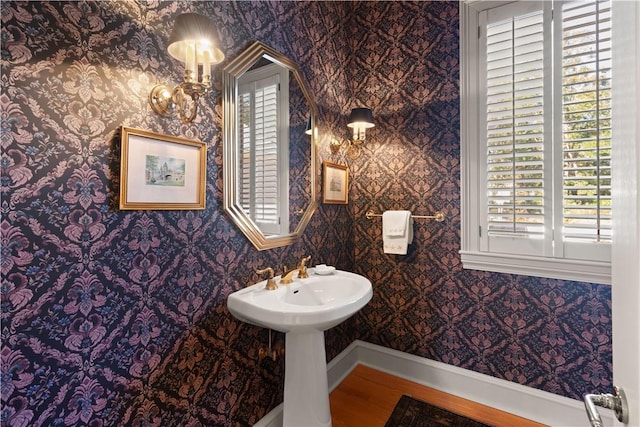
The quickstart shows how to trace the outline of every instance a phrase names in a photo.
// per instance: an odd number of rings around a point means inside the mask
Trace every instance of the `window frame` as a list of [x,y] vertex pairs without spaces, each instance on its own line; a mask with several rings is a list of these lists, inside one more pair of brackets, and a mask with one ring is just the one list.
[[[544,246],[543,255],[519,254],[512,252],[490,252],[481,237],[486,219],[486,213],[483,209],[486,204],[486,198],[481,197],[485,188],[483,181],[486,174],[486,157],[484,144],[479,143],[478,133],[481,123],[481,112],[485,105],[482,93],[484,85],[480,68],[482,50],[480,44],[481,13],[496,7],[502,7],[508,4],[502,1],[460,1],[460,118],[461,158],[461,256],[463,268],[505,273],[607,284],[611,284],[611,261],[562,258],[564,243],[555,249],[555,255],[549,253],[550,241]],[[562,164],[562,158],[557,156],[557,151],[553,156],[554,168]],[[518,239],[514,236],[501,238],[509,244]],[[557,190],[553,189],[554,194],[545,194],[545,198],[556,197]],[[559,29],[559,19],[550,24],[556,26],[555,30]],[[563,144],[555,144],[554,150]],[[600,247],[604,244],[593,244]],[[551,102],[557,102],[557,97]]]

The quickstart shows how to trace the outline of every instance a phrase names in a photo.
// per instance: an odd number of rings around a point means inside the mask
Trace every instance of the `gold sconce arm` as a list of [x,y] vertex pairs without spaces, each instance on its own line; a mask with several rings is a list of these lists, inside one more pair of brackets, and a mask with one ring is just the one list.
[[334,138],[332,138],[329,145],[331,151],[331,155],[332,153],[334,155],[338,153],[344,142],[345,141],[339,141],[338,139]]
[[350,140],[346,142],[349,144],[346,152],[347,156],[353,159],[356,159],[360,157],[362,153],[362,145],[363,141],[359,140],[354,140],[352,141]]
[[347,156],[353,159],[359,158],[362,153],[362,148],[363,140],[349,140],[347,139],[340,141],[334,138],[330,142],[329,146],[331,151],[331,154],[334,155],[338,153],[342,147],[346,147],[345,151]]
[[207,94],[210,88],[210,84],[198,83],[183,83],[172,89],[168,86],[164,84],[156,85],[151,91],[149,97],[149,102],[154,112],[165,117],[172,115],[177,110],[180,120],[184,123],[189,123],[193,121],[197,114],[198,104],[200,97]]
[[[188,123],[194,120],[197,114],[198,104],[200,96],[200,89],[192,91],[189,95],[186,94],[184,89],[181,84],[173,91],[173,101],[178,107],[178,111],[180,119],[183,123]],[[205,94],[209,91],[206,88],[202,90],[202,94]]]

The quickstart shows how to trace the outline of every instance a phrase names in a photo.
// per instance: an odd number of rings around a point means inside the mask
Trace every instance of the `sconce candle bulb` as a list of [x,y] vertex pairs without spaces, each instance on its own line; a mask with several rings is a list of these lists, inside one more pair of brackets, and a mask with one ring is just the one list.
[[208,50],[205,50],[203,53],[202,79],[204,85],[205,84],[211,84],[211,62],[210,55]]
[[[211,88],[211,66],[224,60],[224,53],[216,47],[218,43],[213,24],[207,17],[192,13],[186,13],[177,17],[169,40],[168,53],[173,57],[185,64],[185,68],[183,82],[173,89],[166,85],[158,85],[153,88],[149,96],[150,105],[155,112],[164,116],[169,116],[173,111],[177,111],[182,122],[187,123],[193,121],[197,113],[197,105],[199,97],[208,93]],[[202,64],[202,74],[198,71]]]

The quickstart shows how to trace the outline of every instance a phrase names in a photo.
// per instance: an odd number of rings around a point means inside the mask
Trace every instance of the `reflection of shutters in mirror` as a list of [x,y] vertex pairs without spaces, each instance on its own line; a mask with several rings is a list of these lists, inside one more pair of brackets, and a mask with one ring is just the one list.
[[278,160],[280,148],[278,142],[279,116],[278,112],[279,88],[279,74],[242,84],[239,88],[239,127],[240,153],[239,160],[242,179],[238,188],[239,193],[238,197],[245,211],[265,234],[280,234],[280,213],[278,208],[279,192]]

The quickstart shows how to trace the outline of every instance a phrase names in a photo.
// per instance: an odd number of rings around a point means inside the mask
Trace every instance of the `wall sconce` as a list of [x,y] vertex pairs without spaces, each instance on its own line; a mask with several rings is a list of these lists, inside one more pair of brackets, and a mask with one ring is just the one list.
[[316,138],[318,137],[318,130],[317,126],[312,126],[312,119],[308,118],[305,130],[305,134],[309,136],[313,136],[312,135]]
[[366,138],[366,129],[375,127],[373,121],[372,110],[368,108],[354,108],[351,112],[347,126],[353,129],[353,138],[349,140],[345,140],[341,142],[334,139],[330,143],[330,147],[332,154],[336,154],[342,146],[347,145],[346,152],[348,156],[354,159],[359,157],[362,152],[362,145]]
[[196,117],[199,98],[209,92],[211,88],[212,79],[211,66],[224,60],[224,53],[217,47],[218,43],[214,25],[207,17],[193,13],[186,13],[177,17],[169,39],[168,51],[170,55],[185,64],[183,82],[174,88],[164,84],[156,85],[151,91],[149,98],[150,105],[155,112],[163,116],[170,116],[176,109],[182,123],[189,123]]
[[312,135],[312,128],[311,117],[309,117],[307,121],[305,132],[306,135]]

